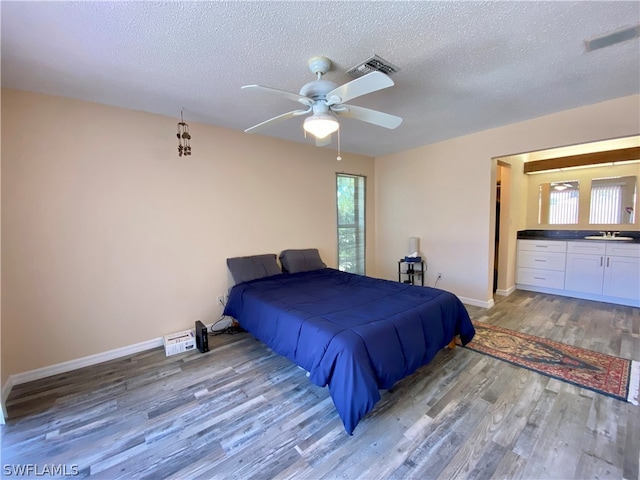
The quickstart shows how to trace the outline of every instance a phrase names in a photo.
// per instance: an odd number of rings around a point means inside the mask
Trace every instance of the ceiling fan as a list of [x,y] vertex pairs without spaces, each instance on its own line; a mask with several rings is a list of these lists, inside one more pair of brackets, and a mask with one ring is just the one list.
[[353,99],[394,85],[393,80],[387,75],[378,71],[374,71],[340,86],[321,77],[331,69],[331,60],[325,57],[318,56],[310,59],[308,65],[312,73],[317,76],[316,80],[307,83],[303,86],[298,94],[268,87],[257,85],[245,85],[241,89],[251,89],[271,93],[300,103],[308,108],[290,111],[267,120],[245,130],[246,133],[254,133],[271,124],[294,117],[310,114],[303,123],[304,130],[315,137],[317,146],[324,146],[330,143],[332,133],[338,130],[339,126],[336,116],[351,118],[391,129],[398,127],[403,122],[401,117],[362,107],[351,105],[344,103]]

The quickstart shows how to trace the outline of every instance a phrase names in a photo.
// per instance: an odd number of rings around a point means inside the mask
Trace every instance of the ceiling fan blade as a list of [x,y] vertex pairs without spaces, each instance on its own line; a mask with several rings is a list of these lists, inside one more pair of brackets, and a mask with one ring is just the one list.
[[316,146],[318,147],[322,147],[330,144],[331,142],[331,135],[329,135],[321,139],[317,138],[316,139]]
[[256,85],[247,85],[240,87],[243,89],[251,89],[276,94],[282,97],[295,101],[299,102],[307,106],[310,106],[314,103],[312,99],[295,93],[264,86]]
[[243,131],[246,133],[254,133],[259,130],[268,125],[297,116],[309,113],[311,109],[305,110],[296,110],[282,114],[278,116],[272,118],[258,124]]
[[336,115],[354,119],[366,122],[390,129],[395,129],[402,123],[403,119],[400,117],[371,109],[349,105],[340,105],[339,109],[333,110]]
[[357,97],[377,91],[394,85],[393,80],[387,75],[378,71],[375,71],[337,87],[326,95],[327,105],[332,105],[346,102]]

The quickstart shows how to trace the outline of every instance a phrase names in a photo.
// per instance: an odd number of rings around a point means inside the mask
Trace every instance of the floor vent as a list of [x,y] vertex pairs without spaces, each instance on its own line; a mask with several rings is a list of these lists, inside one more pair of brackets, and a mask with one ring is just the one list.
[[587,40],[585,40],[585,47],[587,52],[603,48],[635,38],[640,36],[640,25],[629,27],[627,27],[605,35]]
[[358,78],[372,72],[377,71],[390,75],[399,71],[399,68],[387,61],[376,55],[375,55],[348,70],[346,74],[354,78]]

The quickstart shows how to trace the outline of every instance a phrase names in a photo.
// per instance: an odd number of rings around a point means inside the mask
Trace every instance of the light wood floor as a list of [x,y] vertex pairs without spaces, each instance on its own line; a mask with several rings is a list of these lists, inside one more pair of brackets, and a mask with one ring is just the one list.
[[[405,478],[638,479],[640,456],[640,407],[569,385],[462,348],[441,352],[433,362],[384,393],[378,405],[357,427],[353,436],[347,436],[326,390],[310,384],[304,372],[246,334],[211,337],[213,349],[209,354],[190,353],[166,358],[162,348],[14,387],[7,404],[9,419],[1,431],[3,474],[7,465],[26,464],[78,466],[80,475],[101,478],[208,478],[240,479]],[[469,307],[472,318],[602,352],[640,360],[640,309],[519,291],[506,298],[496,297],[496,306],[489,310]]]

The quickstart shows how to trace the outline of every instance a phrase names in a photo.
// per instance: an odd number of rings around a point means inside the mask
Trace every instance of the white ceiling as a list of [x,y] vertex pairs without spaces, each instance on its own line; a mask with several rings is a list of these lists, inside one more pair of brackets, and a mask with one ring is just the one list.
[[[352,1],[238,2],[1,2],[2,86],[70,97],[180,118],[181,108],[188,123],[200,122],[241,130],[301,106],[297,103],[261,92],[241,90],[241,85],[258,84],[298,93],[303,84],[314,79],[306,64],[309,58],[321,54],[332,59],[335,68],[324,77],[339,84],[352,80],[343,72],[376,53],[402,70],[392,76],[396,86],[358,98],[350,103],[402,116],[405,122],[393,131],[350,119],[341,119],[341,144],[343,151],[378,156],[575,107],[640,92],[640,44],[637,38],[586,54],[584,40],[640,23],[640,1],[520,2]],[[313,144],[303,137],[301,116],[270,127],[261,134]],[[197,127],[191,126],[193,150],[197,152]]]

